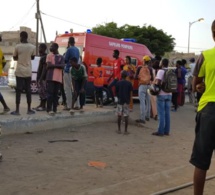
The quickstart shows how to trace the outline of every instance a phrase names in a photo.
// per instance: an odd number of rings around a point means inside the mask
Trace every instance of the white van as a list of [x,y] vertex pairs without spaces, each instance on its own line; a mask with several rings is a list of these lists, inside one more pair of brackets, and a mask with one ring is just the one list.
[[[39,64],[40,57],[39,56],[35,56],[34,60],[30,61],[32,62],[32,76],[31,87],[31,91],[32,93],[36,93],[38,92],[37,81],[36,83],[37,72]],[[15,72],[17,64],[17,61],[11,61],[11,62],[8,72],[8,86],[12,88],[15,88],[16,86],[16,79]]]

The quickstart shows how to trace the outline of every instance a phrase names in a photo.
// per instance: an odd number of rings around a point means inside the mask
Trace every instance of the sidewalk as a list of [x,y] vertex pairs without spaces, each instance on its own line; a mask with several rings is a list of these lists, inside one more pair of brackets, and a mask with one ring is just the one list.
[[90,123],[96,121],[100,121],[104,120],[104,116],[106,121],[114,118],[114,109],[110,107],[96,108],[94,104],[87,104],[82,111],[78,111],[74,110],[72,114],[68,111],[64,111],[62,106],[59,106],[58,109],[59,113],[54,116],[48,115],[46,111],[38,111],[32,115],[27,114],[27,104],[21,104],[20,113],[21,115],[17,116],[13,116],[8,113],[0,116],[0,121],[2,132],[4,135],[20,133],[28,132],[45,130],[54,129],[65,127],[82,123]]

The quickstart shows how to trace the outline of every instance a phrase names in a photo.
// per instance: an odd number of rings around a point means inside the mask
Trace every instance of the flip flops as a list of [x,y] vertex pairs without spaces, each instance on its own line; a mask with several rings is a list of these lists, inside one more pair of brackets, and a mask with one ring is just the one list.
[[35,111],[31,110],[28,110],[27,114],[29,115],[34,114],[35,114]]
[[20,113],[15,111],[14,111],[9,114],[14,115],[18,115],[16,116],[20,115]]

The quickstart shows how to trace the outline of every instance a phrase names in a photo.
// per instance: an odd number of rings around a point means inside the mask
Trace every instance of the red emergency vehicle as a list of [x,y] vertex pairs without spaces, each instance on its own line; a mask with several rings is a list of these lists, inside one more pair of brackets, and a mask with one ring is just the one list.
[[[133,42],[129,42],[129,39],[119,40],[121,39],[112,38],[91,33],[67,33],[56,36],[55,41],[59,46],[59,54],[65,54],[68,43],[68,38],[72,36],[75,38],[75,46],[79,48],[80,53],[82,60],[82,62],[86,67],[88,75],[87,90],[87,97],[94,97],[94,91],[93,82],[94,78],[92,73],[93,69],[96,65],[96,59],[100,56],[103,60],[102,66],[105,68],[105,81],[103,94],[104,96],[104,103],[109,100],[109,93],[107,89],[107,84],[108,86],[107,80],[113,72],[113,63],[114,59],[112,55],[113,55],[113,50],[118,49],[120,52],[120,57],[124,59],[127,55],[131,56],[132,62],[135,66],[142,65],[142,57],[145,55],[153,56],[152,55],[148,48],[144,45]],[[137,95],[138,89],[137,81],[134,85],[134,95]]]

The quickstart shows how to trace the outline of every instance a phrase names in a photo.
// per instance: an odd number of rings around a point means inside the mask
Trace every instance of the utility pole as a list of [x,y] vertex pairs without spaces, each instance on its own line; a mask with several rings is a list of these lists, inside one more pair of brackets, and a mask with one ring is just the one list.
[[39,40],[38,42],[39,38],[39,19],[40,15],[39,6],[39,0],[36,0],[37,4],[37,11],[35,15],[36,21],[36,55],[38,55],[38,44]]
[[[45,33],[44,27],[42,19],[40,12],[39,4],[39,0],[35,0],[37,1],[37,11],[35,16],[37,21],[36,32],[36,55],[37,55],[40,53],[38,52],[39,48],[39,21],[42,29],[42,31],[44,40],[46,45],[47,45],[47,43]],[[47,50],[48,52],[48,49]]]

